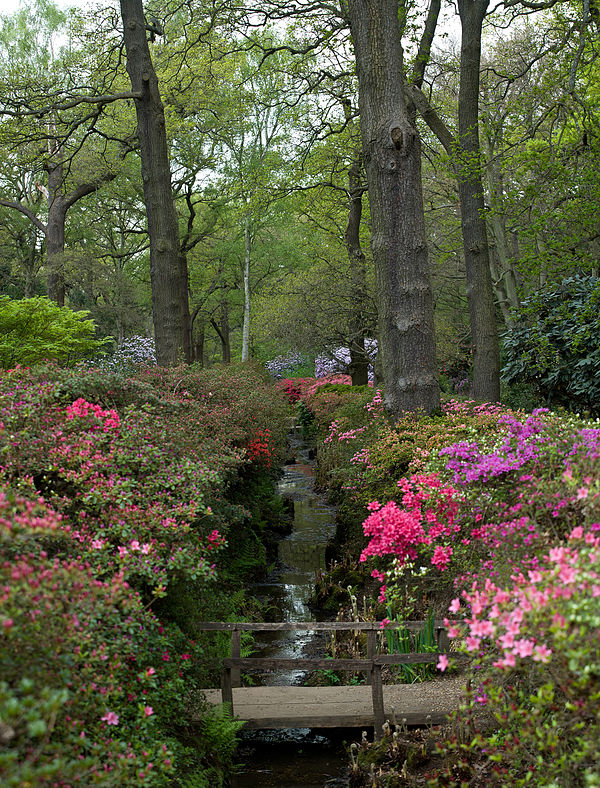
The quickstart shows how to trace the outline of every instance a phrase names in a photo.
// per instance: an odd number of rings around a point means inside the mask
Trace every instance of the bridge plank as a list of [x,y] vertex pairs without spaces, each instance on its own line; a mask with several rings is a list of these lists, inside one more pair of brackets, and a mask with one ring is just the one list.
[[[235,716],[246,721],[246,727],[256,729],[264,728],[329,727],[365,727],[374,725],[372,686],[356,686],[314,687],[261,687],[233,688],[233,703]],[[395,709],[395,717],[398,724],[416,725],[437,724],[443,722],[449,714],[458,707],[463,688],[463,681],[459,678],[408,685],[383,685],[383,717],[392,721],[392,705]],[[206,699],[212,705],[220,704],[222,698],[220,690],[205,690]]]

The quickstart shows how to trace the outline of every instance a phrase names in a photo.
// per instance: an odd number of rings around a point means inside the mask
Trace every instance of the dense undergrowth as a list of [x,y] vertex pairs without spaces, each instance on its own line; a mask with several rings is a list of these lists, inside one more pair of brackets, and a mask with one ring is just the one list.
[[277,515],[272,482],[284,448],[289,406],[260,369],[246,366],[209,369],[148,367],[130,375],[90,369],[18,368],[1,373],[0,382],[0,779],[3,786],[220,786],[232,758],[237,725],[222,711],[206,713],[201,728],[185,722],[198,715],[199,688],[208,685],[219,645],[196,632],[193,621],[237,617],[248,611],[240,581],[266,568],[265,521]]
[[[319,477],[338,503],[347,556],[319,581],[321,598],[343,598],[349,577],[353,594],[367,599],[355,608],[379,618],[385,608],[393,618],[425,618],[430,610],[447,619],[456,646],[471,658],[463,704],[454,721],[418,748],[419,758],[408,757],[401,730],[390,727],[374,761],[372,745],[362,743],[353,753],[352,784],[375,786],[538,786],[567,788],[600,785],[600,482],[597,470],[600,453],[600,424],[572,414],[539,409],[529,413],[496,405],[450,400],[436,417],[408,415],[391,424],[376,392],[339,385],[319,385],[306,380],[279,383],[297,405],[304,426],[317,436]],[[451,655],[438,659],[439,675],[455,671]]]
[[[258,369],[248,366],[206,370],[146,368],[134,374],[52,368],[7,370],[0,379],[0,592],[0,781],[6,786],[129,785],[220,786],[231,762],[237,725],[222,710],[205,714],[203,728],[190,724],[224,643],[197,633],[193,622],[255,615],[239,581],[258,575],[269,561],[270,525],[282,515],[271,485],[283,452],[289,405]],[[349,377],[279,381],[306,431],[317,439],[319,482],[329,488],[340,509],[340,560],[319,582],[320,599],[353,600],[356,616],[399,619],[447,617],[451,636],[472,661],[464,703],[453,722],[416,747],[403,744],[406,732],[391,729],[378,748],[363,742],[354,749],[353,784],[376,786],[599,786],[600,632],[600,483],[596,469],[600,452],[600,425],[572,414],[449,401],[436,416],[407,415],[392,424],[372,387],[348,387]],[[455,671],[451,654],[438,659],[439,676]]]

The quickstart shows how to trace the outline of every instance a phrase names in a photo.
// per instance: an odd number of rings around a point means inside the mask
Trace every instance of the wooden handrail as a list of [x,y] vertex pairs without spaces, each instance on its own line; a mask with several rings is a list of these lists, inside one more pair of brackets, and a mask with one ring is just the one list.
[[[383,632],[387,629],[408,629],[412,631],[419,631],[428,622],[422,621],[388,622],[384,627],[381,622],[342,622],[336,621],[324,622],[207,622],[193,622],[197,629],[205,631],[230,631],[234,630],[247,631],[346,631],[351,630],[366,631],[378,631]],[[446,630],[442,619],[434,621],[434,630]]]
[[[412,653],[386,654],[376,655],[372,659],[352,658],[258,658],[248,657],[243,658],[235,657],[222,659],[224,666],[230,668],[242,668],[246,669],[259,668],[265,670],[324,669],[353,671],[369,671],[373,665],[407,665],[437,663],[440,654],[449,652],[414,652]],[[453,653],[452,657],[462,661],[469,659],[468,655]]]
[[[275,669],[324,669],[348,671],[365,671],[367,675],[367,684],[371,684],[375,735],[380,738],[384,719],[383,688],[381,674],[382,666],[397,664],[430,664],[438,661],[439,654],[449,650],[449,641],[443,621],[435,620],[434,625],[439,652],[426,652],[406,654],[376,654],[376,634],[387,629],[407,629],[418,632],[425,625],[426,621],[391,622],[383,628],[380,622],[194,622],[197,628],[204,631],[226,631],[231,633],[231,657],[223,659],[222,684],[222,701],[230,706],[233,715],[233,687],[240,686],[240,669],[245,668]],[[240,656],[242,631],[304,631],[361,631],[367,634],[367,659],[267,658]],[[454,654],[454,659],[467,660],[467,656]]]

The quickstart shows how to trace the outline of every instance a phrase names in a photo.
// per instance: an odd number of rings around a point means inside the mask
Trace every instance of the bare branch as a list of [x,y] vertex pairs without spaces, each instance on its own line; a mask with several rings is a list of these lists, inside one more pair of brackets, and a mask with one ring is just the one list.
[[448,155],[453,155],[454,137],[449,128],[433,108],[425,95],[416,84],[408,84],[406,88],[409,95],[423,119],[441,143]]
[[545,10],[551,8],[557,4],[561,0],[542,0],[542,2],[534,2],[531,0],[504,0],[503,5],[504,8],[511,8],[517,6],[522,6],[528,9],[535,10]]
[[0,108],[0,114],[15,117],[33,116],[41,119],[46,115],[53,115],[62,110],[66,110],[84,104],[106,105],[116,101],[127,99],[140,99],[142,94],[139,92],[130,91],[116,94],[108,94],[97,96],[79,96],[63,103],[59,104],[54,104],[44,107],[33,109],[20,107],[17,101],[13,100],[13,104],[18,107],[14,109],[6,107]]
[[420,42],[412,73],[412,81],[418,88],[422,87],[426,67],[429,62],[431,48],[436,29],[441,6],[441,0],[431,0],[426,22]]
[[47,232],[47,227],[30,209],[18,202],[0,198],[0,205],[14,209],[25,215],[45,236]]

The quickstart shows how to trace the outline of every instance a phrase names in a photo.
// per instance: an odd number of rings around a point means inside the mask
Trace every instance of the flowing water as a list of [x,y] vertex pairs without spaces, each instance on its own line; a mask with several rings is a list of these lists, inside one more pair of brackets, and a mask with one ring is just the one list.
[[[268,577],[252,590],[265,606],[264,619],[271,621],[309,621],[315,619],[307,604],[313,591],[316,571],[325,568],[325,554],[327,543],[335,534],[335,512],[315,490],[313,469],[306,444],[296,436],[291,436],[289,445],[297,462],[283,467],[283,476],[279,483],[279,494],[293,502],[293,531],[279,542],[277,563]],[[245,763],[231,783],[232,788],[316,788],[344,786],[347,782],[340,778],[348,759],[337,735],[322,736],[310,729],[290,729],[274,731],[250,731],[243,733],[239,753],[240,760]],[[323,649],[325,635],[311,632],[292,631],[290,632],[256,633],[254,656],[296,658]],[[252,676],[256,684],[300,684],[305,675],[302,671],[278,671]]]

